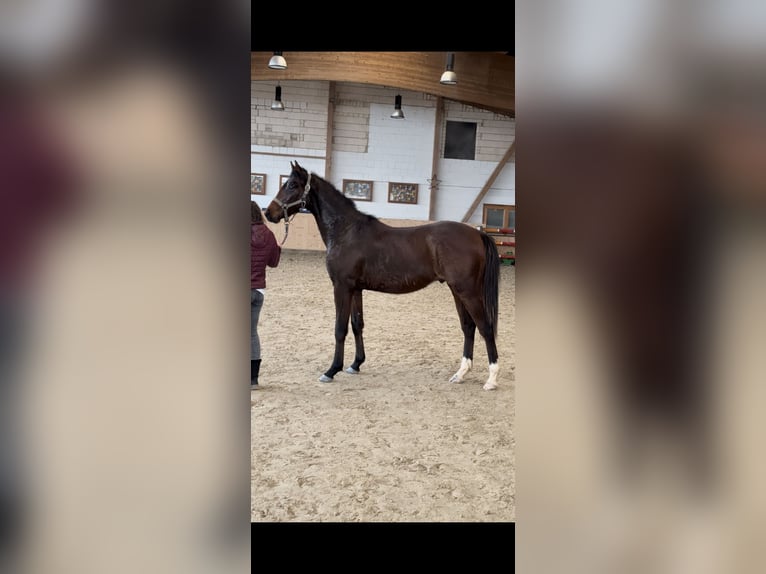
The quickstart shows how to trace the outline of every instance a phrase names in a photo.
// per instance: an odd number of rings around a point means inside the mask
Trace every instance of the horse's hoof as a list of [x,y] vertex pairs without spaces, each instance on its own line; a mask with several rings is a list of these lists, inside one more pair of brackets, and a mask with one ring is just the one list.
[[334,381],[333,380],[333,379],[324,375],[322,375],[319,379],[319,381],[325,383]]
[[462,383],[463,381],[462,377],[460,377],[456,374],[449,379],[450,384],[451,383]]
[[349,368],[345,369],[345,372],[351,374],[359,374],[360,371],[355,369],[351,367],[347,367]]
[[488,382],[484,384],[483,389],[488,391],[492,390],[496,390],[498,388],[497,383],[492,383]]

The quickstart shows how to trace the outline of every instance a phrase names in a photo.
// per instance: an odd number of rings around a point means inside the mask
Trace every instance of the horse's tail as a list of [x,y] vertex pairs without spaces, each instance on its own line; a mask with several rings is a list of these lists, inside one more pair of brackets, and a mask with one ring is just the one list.
[[500,258],[497,247],[493,239],[483,231],[479,231],[485,248],[485,262],[483,284],[483,296],[486,322],[493,335],[497,336],[498,310]]

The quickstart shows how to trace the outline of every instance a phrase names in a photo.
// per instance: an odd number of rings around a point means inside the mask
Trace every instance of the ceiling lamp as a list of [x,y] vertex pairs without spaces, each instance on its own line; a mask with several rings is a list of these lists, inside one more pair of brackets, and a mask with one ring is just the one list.
[[441,77],[440,82],[442,84],[449,85],[453,85],[457,84],[457,75],[454,71],[454,53],[450,51],[447,55],[447,61],[446,68]]
[[395,95],[395,108],[393,112],[390,117],[396,119],[404,119],[405,117],[401,108],[401,103],[402,99],[400,95]]
[[283,70],[287,68],[287,63],[285,59],[282,55],[282,51],[275,51],[269,62],[268,67],[272,69]]
[[277,110],[282,111],[285,109],[284,105],[281,100],[281,86],[277,85],[275,93],[275,98],[271,105],[271,110]]

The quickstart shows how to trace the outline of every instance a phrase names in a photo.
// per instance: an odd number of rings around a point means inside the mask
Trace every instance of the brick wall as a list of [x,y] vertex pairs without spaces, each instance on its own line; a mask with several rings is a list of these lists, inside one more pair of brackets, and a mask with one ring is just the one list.
[[[475,160],[496,162],[500,160],[509,146],[515,138],[515,123],[513,119],[464,104],[447,100],[445,104],[445,120],[456,121],[477,122],[476,151]],[[444,147],[446,128],[446,121],[441,130],[441,141],[440,158],[444,158]]]
[[324,150],[326,146],[326,134],[329,82],[290,81],[282,83],[282,101],[285,107],[285,111],[274,111],[269,108],[274,99],[276,83],[270,82],[252,81],[251,86],[251,144],[272,148],[292,148],[316,150]]
[[435,98],[427,94],[412,92],[379,86],[360,84],[340,83],[336,85],[335,112],[333,131],[333,150],[344,152],[363,153],[368,153],[370,104],[379,104],[387,106],[392,111],[396,94],[402,95],[402,107],[435,107]]

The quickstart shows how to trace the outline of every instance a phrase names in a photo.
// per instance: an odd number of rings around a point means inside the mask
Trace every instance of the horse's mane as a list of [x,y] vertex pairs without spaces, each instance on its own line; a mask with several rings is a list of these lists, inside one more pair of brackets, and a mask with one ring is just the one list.
[[311,176],[312,180],[318,180],[321,182],[337,195],[336,200],[342,205],[349,208],[369,220],[378,220],[378,218],[372,215],[359,211],[354,201],[339,191],[334,185],[312,171]]

